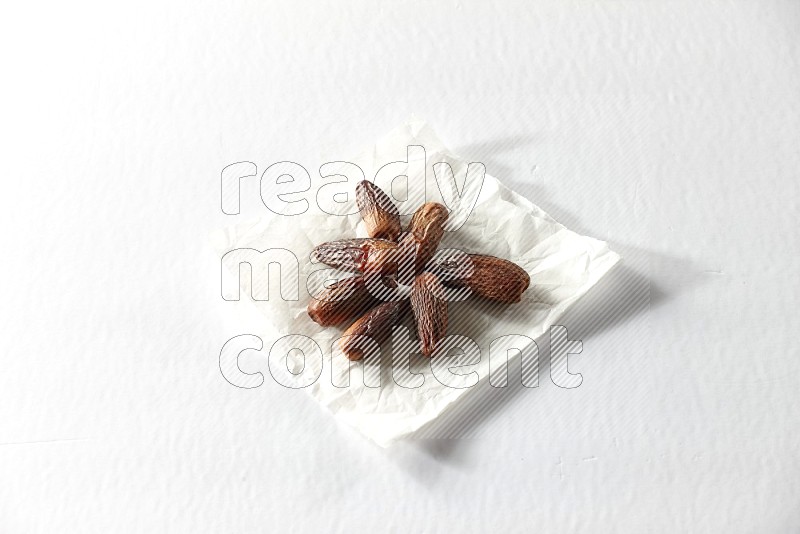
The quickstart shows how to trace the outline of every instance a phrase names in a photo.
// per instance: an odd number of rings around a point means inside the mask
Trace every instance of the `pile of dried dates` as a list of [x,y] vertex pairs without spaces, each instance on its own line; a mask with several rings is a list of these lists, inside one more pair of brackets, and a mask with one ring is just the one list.
[[385,341],[410,308],[414,317],[423,355],[430,357],[446,334],[448,321],[448,303],[446,289],[468,291],[471,295],[507,303],[517,303],[531,282],[526,271],[510,261],[487,255],[457,253],[434,255],[444,234],[449,211],[444,205],[431,202],[422,205],[413,215],[407,228],[403,231],[398,209],[384,192],[369,181],[361,181],[356,188],[356,201],[370,237],[340,240],[321,244],[314,249],[311,257],[332,267],[356,273],[329,286],[308,304],[307,311],[312,320],[323,326],[334,326],[357,317],[339,341],[339,348],[348,359],[358,360]]

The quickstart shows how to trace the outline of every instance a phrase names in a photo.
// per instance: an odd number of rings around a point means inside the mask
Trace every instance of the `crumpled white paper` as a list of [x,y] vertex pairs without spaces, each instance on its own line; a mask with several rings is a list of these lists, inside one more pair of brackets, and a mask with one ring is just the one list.
[[[233,249],[289,249],[299,260],[299,278],[284,273],[280,289],[275,282],[267,283],[267,270],[253,265],[253,289],[263,295],[270,286],[269,300],[251,301],[266,316],[266,331],[260,332],[266,353],[280,337],[298,333],[314,340],[324,356],[315,358],[313,344],[279,343],[272,350],[291,371],[309,378],[306,390],[340,419],[384,447],[428,424],[471,391],[470,385],[489,378],[489,353],[519,358],[520,341],[504,337],[515,333],[535,340],[621,259],[603,242],[568,230],[535,205],[509,189],[487,173],[482,183],[466,178],[467,163],[448,152],[427,124],[412,120],[383,138],[361,156],[347,160],[361,167],[366,179],[373,180],[381,167],[391,164],[379,177],[390,176],[388,183],[376,180],[377,185],[408,201],[399,203],[405,221],[422,202],[422,182],[428,200],[443,202],[452,210],[450,220],[464,225],[446,233],[441,246],[506,258],[526,269],[532,281],[520,304],[493,304],[476,298],[450,304],[448,333],[470,337],[480,349],[432,360],[407,354],[418,349],[412,321],[406,319],[410,342],[384,346],[381,357],[350,364],[340,353],[331,358],[332,344],[349,324],[324,329],[307,317],[309,275],[325,266],[311,263],[308,256],[316,244],[332,240],[366,235],[354,202],[355,181],[330,186],[346,192],[325,203],[329,195],[320,194],[305,214],[291,216],[269,213],[260,220],[231,227],[210,236],[221,257]],[[250,300],[250,279],[241,276],[241,300]],[[481,188],[473,210],[470,204],[470,186]],[[238,259],[235,252],[226,257],[230,268],[238,272]],[[449,163],[456,181],[448,180],[447,171],[439,162]],[[309,357],[289,349],[298,345]],[[409,370],[425,379],[417,388],[420,378],[409,375]],[[480,175],[472,166],[470,179]],[[340,166],[330,164],[331,175]],[[344,387],[350,366],[349,387]],[[334,214],[323,213],[315,204]],[[453,366],[471,364],[457,369]]]

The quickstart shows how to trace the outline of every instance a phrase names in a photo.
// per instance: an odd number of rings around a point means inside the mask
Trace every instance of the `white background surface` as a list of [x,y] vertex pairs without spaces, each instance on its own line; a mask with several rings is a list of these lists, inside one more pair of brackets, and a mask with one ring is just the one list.
[[[488,532],[796,532],[800,527],[800,459],[798,455],[798,214],[800,54],[799,2],[395,2],[241,3],[16,4],[2,18],[3,245],[2,368],[0,372],[0,529],[4,532],[254,532]],[[236,222],[219,210],[219,173],[226,164],[250,159],[262,170],[279,159],[298,161],[312,171],[329,159],[344,159],[413,114],[427,119],[455,152],[486,164],[488,171],[577,231],[609,241],[626,261],[563,322],[584,347],[569,363],[584,383],[571,391],[553,386],[543,365],[539,389],[502,391],[452,424],[457,439],[422,439],[383,451],[335,422],[306,395],[270,384],[244,391],[227,384],[218,369],[219,350],[228,337],[252,331],[219,296],[219,262],[205,240],[209,231]],[[243,191],[243,218],[264,210],[255,188]]]

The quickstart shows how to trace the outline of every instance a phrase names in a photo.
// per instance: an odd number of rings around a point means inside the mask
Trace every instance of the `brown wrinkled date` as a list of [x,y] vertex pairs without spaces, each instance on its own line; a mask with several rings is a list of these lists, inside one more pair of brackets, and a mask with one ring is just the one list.
[[[369,181],[361,181],[356,188],[356,201],[370,237],[338,240],[321,244],[312,251],[312,259],[357,275],[336,282],[310,301],[307,312],[310,318],[322,326],[332,326],[356,318],[339,341],[340,350],[349,360],[358,360],[371,355],[391,334],[392,328],[400,323],[410,309],[415,320],[422,355],[430,357],[447,334],[448,306],[444,288],[468,288],[471,293],[491,300],[508,303],[518,302],[531,281],[526,271],[512,262],[492,256],[460,253],[446,257],[434,257],[445,231],[448,214],[447,207],[435,202],[424,203],[413,215],[404,233],[402,228],[398,209],[384,192]],[[400,291],[400,286],[406,286],[406,291]]]
[[366,355],[372,355],[380,345],[388,339],[391,333],[391,328],[400,322],[408,309],[408,301],[393,301],[377,305],[371,310],[353,323],[344,333],[339,345],[344,355],[351,360],[360,360]]
[[409,224],[408,231],[414,238],[416,245],[416,267],[418,271],[423,269],[435,253],[444,234],[444,226],[448,217],[447,209],[442,204],[430,202],[423,205],[415,212]]
[[401,232],[401,224],[399,211],[388,196],[379,188],[366,180],[360,182],[356,188],[356,202],[366,227],[369,237],[396,240]]
[[361,273],[365,271],[368,258],[377,256],[380,251],[397,249],[398,244],[388,240],[375,238],[355,238],[329,242],[316,246],[312,253],[312,259],[342,270]]
[[417,331],[421,344],[422,354],[427,357],[431,356],[437,344],[446,334],[448,318],[447,313],[448,306],[441,283],[434,273],[425,272],[416,277],[411,293],[411,303],[417,322]]
[[363,276],[356,276],[336,281],[308,303],[307,312],[310,318],[322,326],[332,326],[337,325],[351,318],[363,314],[379,301],[373,295],[367,283],[369,277]]
[[445,260],[431,264],[431,270],[446,278],[444,284],[448,287],[468,287],[471,291],[479,296],[492,300],[508,303],[515,303],[520,302],[522,293],[528,288],[530,281],[528,273],[522,268],[510,261],[487,255],[469,254],[467,258],[468,266],[456,263],[452,260]]

